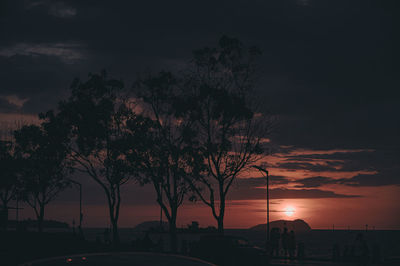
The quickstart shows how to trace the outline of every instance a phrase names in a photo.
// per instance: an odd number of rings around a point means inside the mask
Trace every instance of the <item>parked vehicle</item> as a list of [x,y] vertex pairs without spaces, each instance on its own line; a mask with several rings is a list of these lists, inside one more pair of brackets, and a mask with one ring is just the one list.
[[265,250],[251,245],[245,238],[232,236],[205,235],[198,242],[193,244],[190,251],[190,255],[219,265],[230,265],[234,266],[245,265],[265,265],[268,259]]

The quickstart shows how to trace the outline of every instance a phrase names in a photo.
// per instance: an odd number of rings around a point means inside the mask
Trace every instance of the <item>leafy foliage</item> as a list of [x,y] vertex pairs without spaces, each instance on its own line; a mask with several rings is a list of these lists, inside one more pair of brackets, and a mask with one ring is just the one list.
[[[148,131],[145,135],[147,139],[141,147],[140,152],[139,168],[142,172],[145,180],[152,184],[157,194],[157,201],[161,207],[169,222],[173,249],[176,249],[176,222],[178,209],[182,204],[186,195],[191,191],[191,187],[187,180],[199,175],[203,168],[203,161],[202,152],[196,139],[197,135],[194,123],[186,114],[180,113],[178,109],[184,98],[183,92],[179,86],[179,81],[170,72],[162,72],[158,74],[138,81],[135,85],[136,93],[136,97],[141,100],[141,105],[148,124]],[[136,126],[131,128],[135,130]]]
[[55,120],[52,111],[40,117],[47,119],[39,126],[35,125],[25,126],[15,132],[16,149],[19,159],[21,177],[20,180],[20,190],[21,198],[29,204],[34,210],[38,218],[39,223],[39,231],[43,230],[41,227],[44,216],[44,209],[46,205],[57,197],[57,195],[69,185],[69,181],[66,177],[71,171],[70,165],[67,159],[68,153],[68,141],[67,137],[59,123]]
[[0,198],[3,208],[6,209],[8,208],[8,204],[11,200],[15,198],[17,192],[18,186],[18,177],[19,169],[18,160],[15,155],[14,150],[14,143],[10,141],[0,141],[0,170],[1,168],[0,177]]
[[204,154],[207,167],[207,173],[197,179],[203,184],[203,191],[194,185],[192,187],[203,202],[211,208],[213,216],[218,222],[219,232],[223,234],[223,222],[225,210],[225,202],[226,196],[234,180],[239,174],[261,158],[262,150],[262,138],[267,135],[271,125],[264,117],[256,115],[250,96],[254,85],[255,58],[260,54],[257,48],[246,48],[236,39],[223,36],[219,42],[219,46],[215,48],[205,48],[195,51],[192,66],[185,76],[185,88],[190,91],[189,104],[182,107],[181,113],[190,113],[190,118],[197,123],[199,136],[200,146],[204,148]]
[[114,243],[119,243],[118,226],[117,226],[121,201],[121,196],[120,187],[138,175],[137,171],[129,165],[126,159],[126,147],[125,143],[127,133],[126,124],[128,120],[132,120],[136,116],[131,108],[127,105],[127,101],[122,97],[123,87],[123,82],[113,79],[108,79],[106,73],[102,72],[101,74],[90,74],[88,80],[84,82],[76,79],[71,86],[71,96],[67,101],[61,102],[59,107],[60,111],[57,117],[65,126],[68,132],[70,140],[70,157],[76,170],[86,173],[97,183],[101,186],[106,195],[109,208],[110,221],[113,227]]

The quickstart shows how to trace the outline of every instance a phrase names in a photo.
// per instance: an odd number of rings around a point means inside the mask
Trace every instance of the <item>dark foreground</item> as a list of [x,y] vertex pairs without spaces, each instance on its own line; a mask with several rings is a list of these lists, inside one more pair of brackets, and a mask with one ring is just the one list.
[[[134,241],[125,241],[116,248],[101,241],[95,241],[89,237],[86,241],[69,232],[47,232],[40,234],[36,232],[20,232],[14,231],[0,232],[0,266],[27,265],[142,265],[210,265],[207,261],[219,265],[304,265],[359,265],[356,261],[332,260],[332,243],[337,243],[341,246],[345,245],[341,242],[354,236],[350,233],[340,232],[333,233],[312,231],[307,235],[298,235],[298,239],[306,241],[308,249],[307,256],[303,261],[296,258],[290,259],[281,256],[269,257],[266,253],[264,248],[250,246],[254,244],[260,246],[263,242],[259,234],[253,236],[242,231],[228,232],[232,235],[236,234],[236,237],[245,237],[250,240],[251,245],[243,246],[230,246],[231,242],[225,242],[226,239],[209,238],[204,242],[194,241],[188,250],[180,249],[180,253],[185,256],[177,256],[169,254],[167,249],[159,250],[157,246],[144,248],[138,244],[138,240]],[[383,255],[391,253],[391,256],[383,256],[379,262],[368,261],[365,265],[400,265],[400,260],[398,251],[399,245],[397,232],[381,233],[382,236],[372,235],[375,241],[382,237],[386,244],[382,246]],[[309,256],[317,249],[324,252],[327,256]],[[195,238],[193,235],[186,234],[185,242]],[[41,260],[34,264],[25,263]],[[189,257],[196,257],[203,260],[197,260]],[[47,260],[55,257],[59,257],[55,260]],[[160,237],[155,234],[151,237]],[[72,255],[74,254],[86,254],[84,255]],[[146,251],[152,253],[144,253]],[[391,235],[393,239],[388,236]]]
[[63,256],[55,258],[32,261],[22,265],[25,266],[62,266],[66,265],[99,266],[117,266],[140,265],[149,265],[178,266],[210,266],[215,265],[199,259],[176,255],[153,253],[125,252],[116,252],[112,253],[82,254],[71,256]]

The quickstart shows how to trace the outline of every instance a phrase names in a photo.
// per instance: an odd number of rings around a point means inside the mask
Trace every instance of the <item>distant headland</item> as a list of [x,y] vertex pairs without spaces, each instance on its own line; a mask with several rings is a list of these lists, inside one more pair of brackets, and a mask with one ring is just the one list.
[[[280,228],[282,231],[284,227],[288,228],[288,230],[293,230],[297,232],[306,232],[311,230],[311,228],[305,221],[300,219],[297,219],[292,221],[288,220],[278,220],[270,222],[270,228],[274,228],[275,227]],[[265,231],[266,229],[266,225],[268,224],[264,223],[266,224],[259,224],[248,229],[250,230],[261,231]]]

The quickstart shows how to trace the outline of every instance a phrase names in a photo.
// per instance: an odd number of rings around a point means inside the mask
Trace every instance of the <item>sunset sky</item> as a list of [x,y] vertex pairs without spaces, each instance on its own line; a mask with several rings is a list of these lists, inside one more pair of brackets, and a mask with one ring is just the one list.
[[[400,127],[399,30],[398,1],[297,0],[163,1],[132,1],[123,4],[116,1],[49,1],[7,0],[0,3],[0,124],[2,131],[14,127],[17,121],[35,121],[35,114],[56,107],[57,102],[67,96],[69,86],[75,77],[86,78],[88,73],[105,69],[114,77],[124,79],[126,87],[130,87],[137,74],[164,69],[178,70],[187,63],[194,49],[214,45],[222,34],[238,38],[245,44],[258,46],[264,52],[258,63],[256,96],[263,101],[262,111],[278,116],[278,126],[268,138],[269,147],[263,163],[270,174],[271,219],[304,219],[314,228],[362,228],[367,224],[378,229],[400,229]],[[255,170],[241,174],[230,192],[225,224],[227,228],[246,228],[266,221],[266,182],[260,173]],[[119,226],[131,227],[140,222],[159,219],[159,209],[151,186],[132,185],[125,186]],[[104,193],[87,176],[74,176],[84,184],[84,227],[103,227],[108,225],[107,208]],[[77,190],[69,189],[46,209],[46,218],[70,222],[74,217],[77,222],[79,214]],[[185,202],[179,213],[178,225],[184,225],[196,220],[203,226],[216,224],[209,209],[200,202],[194,203]],[[21,217],[34,217],[31,209],[27,206],[21,213]]]

